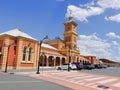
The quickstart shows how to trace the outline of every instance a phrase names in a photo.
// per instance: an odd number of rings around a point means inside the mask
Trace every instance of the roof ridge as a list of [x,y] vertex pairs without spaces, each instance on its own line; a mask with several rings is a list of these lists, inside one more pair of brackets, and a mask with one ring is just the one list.
[[0,35],[4,35],[5,34],[10,35],[16,37],[20,36],[23,37],[30,39],[36,40],[38,40],[34,38],[21,30],[21,29],[16,28],[2,33]]

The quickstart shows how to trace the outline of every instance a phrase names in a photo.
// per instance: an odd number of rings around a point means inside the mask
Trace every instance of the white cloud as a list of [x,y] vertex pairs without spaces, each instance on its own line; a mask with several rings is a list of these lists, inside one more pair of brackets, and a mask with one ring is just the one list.
[[103,8],[105,9],[108,8],[116,9],[120,9],[120,0],[98,0],[97,4]]
[[78,45],[80,49],[81,54],[84,55],[93,55],[99,57],[107,57],[105,58],[110,57],[111,54],[109,50],[109,49],[111,46],[111,44],[103,40],[98,37],[97,36],[95,33],[93,34],[88,36],[84,35],[81,35],[79,36]]
[[115,57],[113,61],[120,62],[120,57]]
[[115,60],[113,61],[120,62],[120,45],[117,49],[118,51],[118,55],[112,59]]
[[80,21],[89,21],[87,19],[88,17],[98,15],[104,12],[104,10],[102,8],[98,7],[93,7],[91,6],[86,8],[78,7],[74,5],[69,5],[67,9],[67,15],[66,13],[67,17],[70,15],[76,19]]
[[118,22],[120,23],[120,14],[118,14],[113,16],[107,17],[105,17],[105,20],[109,21],[113,21]]
[[86,55],[84,56],[88,55],[95,56],[98,58],[105,58],[115,61],[120,62],[120,43],[119,43],[116,41],[110,41],[112,42],[105,40],[103,40],[99,37],[98,36],[96,33],[94,33],[91,35],[86,36],[88,35],[79,35],[78,44],[79,50],[80,48],[81,55]]
[[112,44],[116,46],[119,46],[120,44],[116,41],[112,41]]
[[[116,9],[116,10],[120,9],[120,0],[99,0],[97,3],[99,6],[105,9],[109,8]],[[106,15],[105,19],[106,21],[110,21],[119,22],[120,24],[120,14],[118,14],[113,16],[107,17]]]
[[110,32],[105,35],[111,38],[115,38],[120,39],[120,36],[115,34],[114,32]]
[[[94,1],[94,0],[93,1],[85,4],[80,4],[80,6],[70,5],[67,7],[67,11],[66,15],[69,16],[70,13],[72,17],[73,16],[76,20],[78,20],[82,22],[87,22],[88,21],[88,17],[89,17],[102,14],[104,11],[105,13],[105,10],[109,8],[109,9],[113,9],[117,10],[120,9],[120,0],[99,0],[95,2]],[[117,15],[108,17],[105,17],[105,20],[110,21],[120,22],[120,14]]]
[[82,5],[81,3],[80,6],[80,7],[84,7],[88,8],[94,6],[95,4],[95,2],[93,1],[89,3],[87,3]]
[[[118,47],[118,53],[120,56],[120,47]],[[120,61],[120,58],[119,59]]]

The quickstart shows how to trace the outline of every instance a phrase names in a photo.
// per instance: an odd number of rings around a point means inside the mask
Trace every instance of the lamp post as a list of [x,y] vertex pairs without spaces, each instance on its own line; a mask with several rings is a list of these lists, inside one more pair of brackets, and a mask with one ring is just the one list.
[[8,51],[6,63],[5,67],[5,71],[3,72],[7,73],[8,62],[9,54],[9,50],[12,45],[16,46],[16,43],[11,44],[6,46],[4,43],[4,47],[8,47]]
[[68,73],[70,70],[70,48],[68,48]]
[[40,74],[39,68],[40,64],[40,58],[41,50],[41,46],[44,40],[48,39],[48,36],[46,36],[39,42],[40,44],[39,49],[38,62],[37,70],[36,74]]

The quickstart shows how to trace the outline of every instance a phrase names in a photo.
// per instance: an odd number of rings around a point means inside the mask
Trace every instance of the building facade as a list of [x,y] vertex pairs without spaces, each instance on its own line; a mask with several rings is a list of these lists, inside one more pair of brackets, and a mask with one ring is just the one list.
[[[77,34],[76,29],[77,25],[78,24],[73,21],[72,16],[71,18],[70,16],[68,21],[64,23],[64,30],[63,37],[64,35],[64,40],[57,38],[54,40],[49,40],[41,44],[38,40],[23,32],[19,29],[14,29],[0,34],[0,69],[3,69],[3,71],[6,67],[7,65],[8,69],[32,69],[37,67],[39,59],[40,61],[40,66],[50,66],[48,67],[54,66],[58,66],[63,63],[74,62],[86,62],[84,61],[90,62],[90,60],[91,58],[81,56],[80,53],[79,49],[77,47]],[[40,44],[41,45],[41,49],[40,46]]]

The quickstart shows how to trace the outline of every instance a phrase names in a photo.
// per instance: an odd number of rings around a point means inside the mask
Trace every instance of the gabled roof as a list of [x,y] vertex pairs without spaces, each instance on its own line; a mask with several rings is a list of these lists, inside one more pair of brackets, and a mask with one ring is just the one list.
[[102,58],[100,59],[99,60],[105,63],[115,63],[117,62],[107,59]]
[[6,35],[4,34],[9,35],[16,37],[20,36],[23,37],[30,39],[36,40],[38,40],[34,38],[27,34],[23,32],[19,29],[15,29],[5,32],[1,33],[0,35]]
[[58,50],[52,46],[48,45],[49,44],[42,43],[42,47],[43,47],[51,49]]
[[64,40],[60,39],[62,38],[57,37],[56,38],[51,40],[50,39],[46,41],[45,42],[45,43],[50,42],[55,42],[59,41],[64,42]]
[[[38,40],[23,32],[19,29],[15,29],[5,32],[1,33],[0,35],[8,35],[16,37],[20,36],[23,37],[34,40],[38,41]],[[44,44],[43,42],[42,47],[43,47],[51,49],[57,50],[57,49],[47,44]]]

